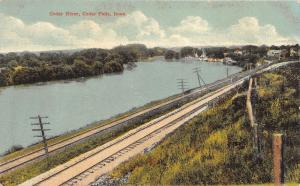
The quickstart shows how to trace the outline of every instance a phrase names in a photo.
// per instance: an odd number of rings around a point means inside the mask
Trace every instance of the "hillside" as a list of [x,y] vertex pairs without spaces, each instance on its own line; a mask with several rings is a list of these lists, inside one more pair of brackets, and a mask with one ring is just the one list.
[[246,101],[246,97],[244,93],[240,93],[232,96],[216,107],[210,109],[203,114],[199,115],[186,125],[180,128],[152,151],[146,154],[140,155],[120,165],[111,175],[114,179],[129,177],[126,183],[133,184],[149,184],[154,185],[161,184],[165,185],[184,184],[238,184],[269,183],[273,181],[272,142],[272,135],[276,132],[286,133],[285,156],[286,182],[300,182],[299,135],[299,106],[300,102],[299,95],[299,85],[300,75],[298,74],[300,67],[298,63],[275,72],[264,74],[258,78],[257,94],[254,94],[253,100],[255,100],[254,108],[259,126],[259,145],[261,148],[260,154],[256,152],[253,147],[253,133],[249,123],[245,105]]

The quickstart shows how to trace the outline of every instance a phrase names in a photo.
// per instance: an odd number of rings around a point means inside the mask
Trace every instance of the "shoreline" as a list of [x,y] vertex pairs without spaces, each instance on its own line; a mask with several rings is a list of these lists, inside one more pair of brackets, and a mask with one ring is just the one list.
[[[79,128],[73,130],[67,131],[57,135],[53,136],[48,139],[48,145],[54,144],[71,138],[75,136],[80,135],[89,131],[106,125],[113,122],[117,121],[134,114],[140,111],[145,110],[149,108],[159,104],[170,100],[177,97],[178,95],[179,94],[175,94],[165,98],[152,101],[143,105],[138,107],[134,107],[129,110],[122,113],[117,114],[108,118],[97,121],[91,122]],[[2,153],[0,155],[0,163],[3,162],[8,161],[15,158],[16,157],[26,154],[39,149],[43,147],[43,145],[42,141],[38,141],[40,142],[33,143],[20,149],[20,150],[12,152],[8,154],[4,154],[9,150],[14,146],[12,146]],[[19,144],[15,144],[16,147]]]
[[[127,64],[124,65],[124,70],[120,72],[116,72],[106,73],[95,75],[89,76],[85,76],[74,78],[65,79],[61,79],[46,81],[38,81],[33,83],[19,84],[12,85],[0,86],[0,91],[6,88],[14,87],[18,87],[37,86],[42,86],[54,83],[63,83],[65,84],[75,82],[84,82],[90,79],[95,78],[100,78],[106,75],[118,75],[124,73],[124,71],[130,71],[130,69],[126,69],[126,66]],[[141,60],[137,62],[131,62],[134,63],[143,63],[154,62],[157,60],[161,60],[165,62],[180,62],[185,63],[194,62],[192,61],[185,61],[182,59],[168,61],[163,57],[165,56],[153,56],[155,57],[150,57],[146,59]],[[227,65],[222,62],[206,62],[204,63],[215,64],[220,64]],[[237,65],[229,65],[227,66],[232,66],[241,67],[236,64]]]
[[[0,86],[0,90],[4,88],[13,87],[20,87],[25,86],[23,87],[30,86],[41,86],[46,85],[52,83],[59,83],[61,82],[66,83],[79,82],[83,82],[87,80],[92,78],[96,78],[101,77],[105,75],[116,75],[121,74],[125,71],[131,71],[125,68],[124,69],[124,70],[120,72],[103,73],[103,74],[88,76],[84,76],[75,78],[61,79],[46,81],[38,81],[33,83],[19,84],[14,85]],[[136,62],[131,62],[133,63],[137,63],[152,62],[155,60],[159,59],[163,59],[163,56],[154,56],[154,57],[146,59],[147,60],[143,60]],[[124,66],[127,65],[126,63]]]
[[[106,123],[111,120],[113,120],[127,114],[134,113],[137,109],[137,111],[147,107],[148,105],[152,105],[158,102],[160,102],[166,99],[168,99],[168,95],[167,97],[149,102],[139,106],[135,107],[134,106],[123,112],[117,113],[116,114],[106,118],[100,118],[100,120],[93,120],[89,122],[84,123],[79,127],[75,129],[63,132],[63,133],[51,136],[51,141],[52,139],[61,138],[65,138],[60,136],[71,136],[75,133],[80,133],[81,131],[85,131],[89,128],[92,128],[96,126],[102,125],[102,123]],[[59,80],[57,81],[46,82],[41,86],[46,85],[52,85],[52,83],[63,85],[64,82],[68,83],[72,83],[76,84],[75,80],[70,80],[66,82],[65,80]],[[21,146],[24,148],[30,148],[39,144],[39,142],[34,142],[32,143],[27,145]],[[100,76],[84,78],[79,79],[79,80],[83,79],[83,81],[85,81],[96,78],[103,78],[101,74]],[[21,89],[24,88],[32,86],[32,85],[27,84],[25,85],[17,85],[16,87]],[[10,150],[13,145],[6,149],[1,154],[2,158],[3,156],[4,158],[3,153]],[[39,85],[33,84],[33,89],[38,88]],[[110,74],[107,76],[116,75],[116,73],[115,73],[114,74]],[[185,62],[179,62],[179,61],[175,63],[181,63],[183,64]],[[145,62],[139,62],[141,64]],[[16,146],[21,144],[15,144]],[[157,63],[155,62],[150,62],[153,63]],[[169,96],[172,97],[172,95]],[[16,151],[19,152],[21,151]]]

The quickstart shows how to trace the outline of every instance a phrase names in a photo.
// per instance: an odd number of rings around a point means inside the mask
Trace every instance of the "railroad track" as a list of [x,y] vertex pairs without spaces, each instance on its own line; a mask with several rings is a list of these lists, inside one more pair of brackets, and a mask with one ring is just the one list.
[[242,83],[244,81],[240,81],[232,85],[226,86],[206,95],[183,106],[167,114],[153,120],[137,128],[132,130],[116,139],[109,142],[86,153],[70,161],[51,170],[21,184],[22,185],[85,185],[93,181],[100,174],[109,171],[119,163],[138,153],[142,152],[144,148],[157,142],[174,130],[207,108],[207,103],[226,93]]
[[[201,88],[193,89],[190,93],[182,95],[173,99],[152,107],[139,112],[133,114],[129,116],[118,120],[103,126],[90,130],[86,132],[58,142],[53,144],[48,145],[49,154],[65,148],[74,144],[80,141],[84,140],[100,133],[111,129],[122,124],[152,111],[173,103],[180,100],[193,96],[207,90],[214,89],[214,88],[226,83],[230,83],[228,78],[226,79],[220,80],[213,83],[207,85]],[[0,164],[0,175],[17,168],[28,163],[32,162],[45,156],[44,149],[41,148],[13,159],[7,161]],[[238,73],[235,77],[238,77]]]
[[[51,153],[58,150],[62,149],[75,143],[78,142],[95,135],[99,133],[113,128],[124,123],[125,122],[135,118],[144,114],[151,111],[172,103],[179,100],[189,96],[196,93],[192,93],[190,94],[181,96],[163,103],[144,110],[133,114],[133,115],[126,117],[95,129],[91,130],[79,135],[74,136],[71,138],[64,140],[58,142],[50,145],[48,145],[49,151]],[[33,161],[44,156],[45,156],[43,147],[40,149],[36,150],[26,154],[10,160],[2,163],[0,163],[0,175],[11,170],[16,168],[20,166]]]
[[[84,133],[76,135],[68,139],[63,140],[53,144],[49,145],[49,152],[51,153],[55,152],[84,140],[96,135],[102,132],[106,131],[130,121],[150,112],[176,102],[177,101],[190,97],[201,94],[202,91],[210,91],[215,89],[232,83],[246,78],[254,74],[258,71],[271,68],[271,64],[268,64],[251,71],[243,72],[232,75],[227,78],[223,79],[207,85],[201,88],[192,89],[189,93],[179,96],[173,99],[157,105],[135,113],[129,116],[112,122],[106,125],[98,127],[99,128],[92,129]],[[43,149],[39,149],[29,153],[10,160],[2,163],[0,163],[0,175],[17,168],[28,163],[32,162],[45,156]]]
[[99,162],[90,168],[85,170],[84,172],[78,174],[74,177],[61,184],[64,185],[74,185],[81,181],[90,174],[99,169],[104,167],[109,163],[113,161],[119,157],[127,153],[135,148],[139,145],[154,137],[156,135],[160,133],[165,129],[167,129],[173,125],[177,122],[182,120],[193,114],[197,113],[200,113],[196,111],[201,111],[206,109],[207,107],[208,106],[203,106],[200,108],[198,108],[187,114],[177,119],[165,126],[161,127],[155,131],[139,139],[135,142],[127,146],[110,156]]

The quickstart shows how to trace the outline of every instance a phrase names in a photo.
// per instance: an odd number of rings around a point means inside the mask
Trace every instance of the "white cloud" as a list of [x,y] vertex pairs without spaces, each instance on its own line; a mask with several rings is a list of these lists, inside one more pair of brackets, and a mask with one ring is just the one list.
[[118,34],[126,36],[128,39],[133,40],[148,40],[159,39],[165,36],[165,31],[161,29],[159,23],[154,19],[145,15],[140,11],[135,11],[128,15],[128,16],[117,19],[116,21],[108,25],[109,26],[115,30]]
[[126,37],[120,36],[113,30],[104,25],[102,26],[93,21],[87,20],[83,21],[81,21],[67,28],[67,29],[72,31],[72,37],[74,37],[73,41],[73,45],[78,45],[85,48],[92,47],[101,47],[108,48],[125,43],[128,41]]
[[[229,25],[227,29],[221,30],[214,29],[210,27],[207,21],[199,17],[188,17],[180,22],[179,26],[167,28],[172,33],[176,33],[182,37],[177,37],[177,43],[182,43],[182,45],[233,45],[254,44],[258,45],[265,44],[271,45],[272,44],[281,44],[294,43],[299,42],[299,38],[285,37],[279,34],[274,26],[269,24],[261,25],[258,20],[254,17],[244,17],[239,19],[235,25]],[[171,36],[168,40],[172,40]],[[181,40],[178,39],[181,38]]]
[[200,17],[196,16],[189,16],[182,20],[178,26],[169,28],[171,32],[185,34],[197,34],[209,31],[210,28],[209,27],[208,22]]
[[299,36],[293,37],[286,37],[279,34],[275,27],[269,24],[261,25],[256,17],[245,17],[241,18],[234,24],[222,30],[215,29],[209,25],[208,21],[196,16],[189,16],[185,18],[175,26],[164,28],[153,18],[147,16],[140,11],[135,11],[125,17],[119,18],[109,23],[101,24],[91,20],[83,20],[67,26],[61,27],[49,22],[38,22],[31,24],[27,24],[15,17],[0,14],[0,23],[1,27],[0,32],[0,52],[31,50],[48,50],[59,49],[82,48],[110,48],[121,44],[134,43],[143,43],[149,46],[163,46],[170,47],[175,46],[198,45],[226,45],[249,44],[282,44],[300,42]]
[[240,19],[239,19],[237,24],[231,26],[228,33],[230,38],[231,38],[236,42],[238,41],[237,40],[242,43],[258,44],[262,44],[283,43],[289,39],[282,36],[277,32],[275,27],[272,25],[268,24],[264,25],[260,25],[258,20],[254,17],[245,17]]
[[72,37],[69,31],[62,28],[57,27],[51,23],[45,22],[38,22],[36,23],[28,26],[24,28],[24,33],[19,31],[19,35],[24,36],[28,38],[31,38],[31,41],[35,44],[41,44],[46,43],[49,45],[54,45],[52,46],[59,45],[70,45],[70,41]]
[[78,22],[70,26],[66,27],[59,27],[51,23],[47,22],[39,22],[32,24],[26,25],[22,20],[9,16],[3,15],[1,15],[0,25],[3,25],[3,29],[0,30],[0,52],[18,51],[29,50],[50,50],[59,49],[82,48],[101,47],[105,48],[109,48],[128,42],[127,38],[125,37],[118,36],[116,32],[111,29],[106,28],[105,26],[101,27],[100,25],[93,21],[87,20]]

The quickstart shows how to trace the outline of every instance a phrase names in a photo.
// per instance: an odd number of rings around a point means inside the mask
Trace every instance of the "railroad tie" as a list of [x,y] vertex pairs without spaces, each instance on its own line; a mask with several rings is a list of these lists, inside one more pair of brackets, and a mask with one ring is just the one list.
[[77,183],[79,181],[75,178],[73,178],[67,182],[67,185],[73,185]]
[[87,170],[86,172],[84,172],[82,173],[82,177],[87,177],[89,174]]
[[148,140],[148,137],[145,137],[142,139],[144,143],[146,141]]
[[87,172],[91,174],[95,172],[94,171],[93,169],[89,169]]
[[107,159],[103,161],[106,163],[110,163],[110,161],[111,160]]
[[124,150],[120,150],[119,153],[122,155],[125,153]]
[[96,169],[101,168],[105,165],[101,164],[97,164],[94,168]]
[[118,153],[112,156],[114,157],[112,158],[116,159],[118,159],[116,158],[120,155]]
[[81,173],[80,175],[75,178],[79,180],[81,181],[84,177]]
[[64,185],[68,186],[72,186],[74,184],[70,181],[64,184]]
[[77,180],[75,179],[70,180],[68,183],[67,181],[67,185],[73,185],[77,183]]
[[92,170],[95,171],[99,168],[97,165],[93,167]]

